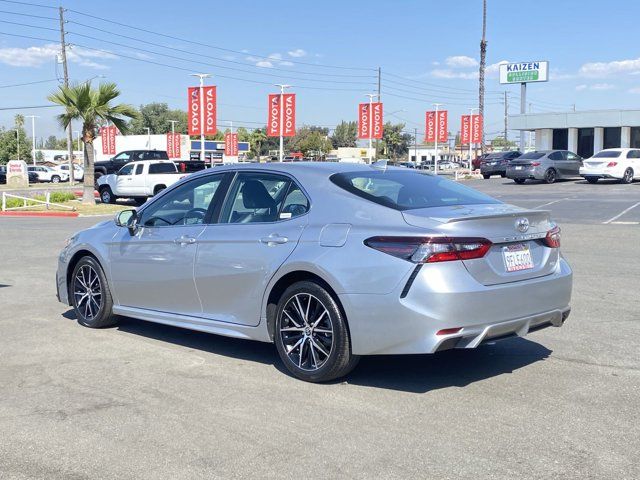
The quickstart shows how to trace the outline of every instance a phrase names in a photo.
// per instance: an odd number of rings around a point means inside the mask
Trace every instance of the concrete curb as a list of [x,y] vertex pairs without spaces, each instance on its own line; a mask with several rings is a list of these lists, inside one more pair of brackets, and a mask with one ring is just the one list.
[[0,217],[70,217],[74,218],[79,216],[79,212],[71,212],[49,211],[6,211],[4,212],[0,212]]

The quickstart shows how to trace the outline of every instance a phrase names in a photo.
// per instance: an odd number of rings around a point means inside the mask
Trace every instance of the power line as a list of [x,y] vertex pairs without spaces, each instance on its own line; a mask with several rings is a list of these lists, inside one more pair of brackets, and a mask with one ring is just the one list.
[[41,26],[26,24],[21,23],[17,22],[13,22],[4,20],[0,20],[1,23],[3,23],[15,25],[22,27],[34,28],[39,29],[59,32],[59,28],[54,28]]
[[[465,92],[478,93],[474,90],[455,87],[451,87],[443,85],[427,82],[425,81],[412,79],[391,73],[385,72],[385,75],[390,76],[401,79],[407,81],[416,83],[422,85],[426,85],[430,86],[444,89],[461,91]],[[491,93],[502,93],[496,90],[497,91],[488,91]]]
[[57,79],[50,79],[48,80],[43,80],[24,83],[14,84],[4,85],[0,85],[0,88],[7,88],[23,86],[53,82],[57,82],[59,80]]
[[59,105],[51,104],[47,105],[28,106],[10,107],[0,107],[0,110],[16,110],[29,109],[48,108],[59,107]]
[[22,16],[26,17],[43,19],[52,20],[58,20],[54,17],[50,17],[38,15],[15,12],[0,10],[0,13],[8,14],[11,15]]
[[6,3],[17,4],[32,7],[38,7],[52,9],[56,10],[58,7],[33,3],[19,1],[13,0],[0,0],[1,2]]

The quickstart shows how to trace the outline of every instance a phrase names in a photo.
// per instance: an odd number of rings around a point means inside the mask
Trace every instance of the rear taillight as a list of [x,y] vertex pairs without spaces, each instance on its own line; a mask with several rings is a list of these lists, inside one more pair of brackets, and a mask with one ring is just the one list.
[[617,162],[613,161],[612,161],[608,163],[607,166],[609,168],[617,166]]
[[415,263],[431,263],[482,258],[488,251],[492,244],[489,240],[481,238],[422,237],[387,237],[381,236],[368,238],[364,243],[371,248]]
[[556,226],[548,231],[546,236],[544,240],[545,245],[551,248],[559,248],[561,243],[561,232],[560,227]]
[[531,165],[532,166],[536,167],[541,165],[541,163],[539,162],[532,162]]

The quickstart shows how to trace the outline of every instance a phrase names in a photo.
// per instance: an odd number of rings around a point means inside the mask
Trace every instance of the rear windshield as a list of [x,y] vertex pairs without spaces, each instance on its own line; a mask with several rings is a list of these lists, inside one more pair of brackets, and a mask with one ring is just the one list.
[[504,157],[506,154],[503,152],[498,152],[500,153],[495,153],[489,154],[483,159],[487,160],[496,159],[500,159]]
[[176,173],[176,166],[172,163],[160,163],[156,164],[149,164],[149,174]]
[[621,155],[621,151],[605,151],[607,150],[599,152],[592,157],[594,158],[616,158],[620,156]]
[[542,158],[545,154],[546,153],[536,152],[531,152],[521,155],[523,156],[518,157],[518,160],[525,159],[538,159]]
[[476,204],[496,204],[500,202],[486,195],[457,183],[438,176],[434,176],[409,170],[405,171],[379,171],[371,170],[334,174],[329,178],[334,184],[355,195],[381,205],[398,210],[408,210],[433,207]]

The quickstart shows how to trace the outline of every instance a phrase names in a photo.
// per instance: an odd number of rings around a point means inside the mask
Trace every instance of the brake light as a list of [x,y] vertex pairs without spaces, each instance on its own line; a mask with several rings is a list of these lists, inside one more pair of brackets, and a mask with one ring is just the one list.
[[484,257],[490,248],[492,244],[489,240],[482,238],[473,238],[461,237],[457,238],[443,237],[385,237],[381,236],[368,238],[364,243],[369,247],[399,258],[416,263],[432,263],[450,261],[475,259]]
[[551,248],[559,248],[561,243],[561,232],[560,227],[556,226],[548,231],[546,236],[544,240],[545,245]]
[[539,166],[542,164],[539,162],[532,162],[531,165],[535,167]]
[[608,168],[617,166],[617,162],[613,161],[612,161],[607,164],[607,166]]

